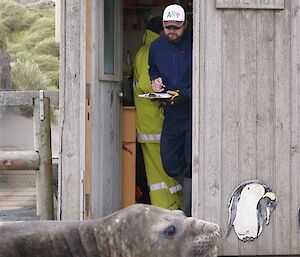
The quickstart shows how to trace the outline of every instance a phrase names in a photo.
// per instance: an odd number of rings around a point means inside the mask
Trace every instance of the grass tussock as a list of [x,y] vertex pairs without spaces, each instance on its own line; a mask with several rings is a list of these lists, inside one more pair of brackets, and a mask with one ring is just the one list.
[[31,5],[23,5],[12,0],[0,0],[0,39],[6,46],[12,62],[11,67],[12,86],[14,90],[22,90],[57,89],[59,84],[58,78],[59,60],[59,45],[54,41],[55,31],[55,6],[46,3]]
[[45,90],[49,87],[50,83],[50,81],[45,74],[41,70],[38,65],[34,62],[29,60],[15,60],[17,61],[13,63],[12,68],[11,75],[12,73],[12,86],[14,90],[20,91]]
[[53,37],[49,37],[49,38],[44,39],[40,42],[35,45],[33,49],[33,51],[35,54],[42,55],[47,55],[53,57],[59,57],[59,44],[56,42],[55,41]]

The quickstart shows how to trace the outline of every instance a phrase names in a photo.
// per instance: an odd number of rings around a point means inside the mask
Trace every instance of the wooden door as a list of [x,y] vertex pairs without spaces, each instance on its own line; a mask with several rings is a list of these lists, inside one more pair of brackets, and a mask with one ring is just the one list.
[[122,0],[91,0],[91,87],[90,91],[91,139],[91,185],[90,201],[91,217],[96,218],[105,216],[121,208],[121,138],[120,134],[121,106],[120,94],[121,90],[122,72]]

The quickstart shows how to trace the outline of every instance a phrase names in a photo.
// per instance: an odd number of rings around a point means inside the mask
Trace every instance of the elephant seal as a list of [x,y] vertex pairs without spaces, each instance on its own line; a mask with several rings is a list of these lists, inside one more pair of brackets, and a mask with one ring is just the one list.
[[172,211],[149,205],[137,204],[121,210],[101,219],[88,220],[84,221],[26,221],[0,226],[0,257],[97,257],[183,257],[216,256],[216,246],[219,236],[219,225],[190,217],[186,217],[182,211]]

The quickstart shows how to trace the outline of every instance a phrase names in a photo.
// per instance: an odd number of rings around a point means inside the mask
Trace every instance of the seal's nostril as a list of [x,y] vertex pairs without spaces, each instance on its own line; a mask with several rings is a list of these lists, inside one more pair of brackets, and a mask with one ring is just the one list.
[[207,232],[213,233],[220,232],[220,229],[218,225],[213,223],[208,223],[206,224],[205,225],[204,230]]
[[214,234],[220,237],[222,236],[222,233],[220,228],[214,232]]

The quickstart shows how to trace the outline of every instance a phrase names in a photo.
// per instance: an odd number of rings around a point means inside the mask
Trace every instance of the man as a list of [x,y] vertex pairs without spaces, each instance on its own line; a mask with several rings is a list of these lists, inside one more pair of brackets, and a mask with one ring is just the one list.
[[163,128],[161,138],[161,153],[163,165],[165,170],[168,175],[175,178],[183,183],[183,204],[182,208],[187,216],[191,216],[191,147],[191,136],[192,96],[192,38],[191,34],[187,29],[187,23],[184,10],[180,5],[174,4],[166,7],[163,14],[163,20],[164,34],[151,44],[149,55],[149,73],[152,85],[153,92],[160,92],[165,91],[173,97],[164,105],[164,117]]
[[162,111],[157,104],[147,99],[139,97],[139,94],[144,94],[152,91],[148,70],[148,62],[149,48],[152,41],[159,37],[159,33],[163,30],[162,25],[161,10],[160,12],[160,17],[154,16],[152,18],[150,14],[143,40],[143,45],[136,55],[133,66],[134,72],[133,78],[134,98],[136,110],[137,141],[141,144],[144,160],[146,174],[150,197],[151,204],[168,209],[179,209],[182,204],[182,187],[177,181],[166,174],[163,168],[160,153],[160,136],[162,127],[163,117]]

